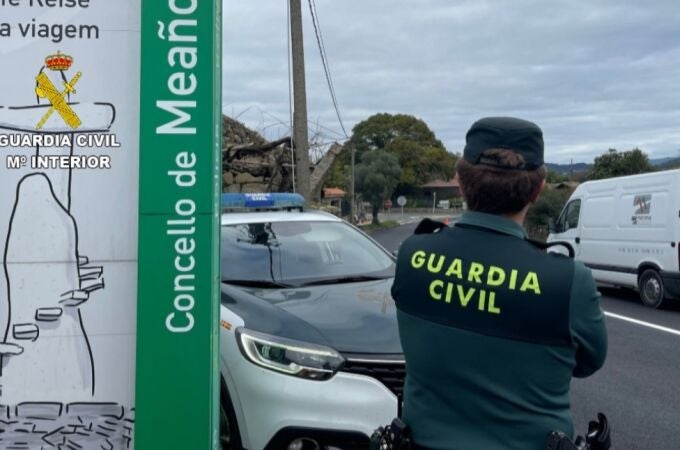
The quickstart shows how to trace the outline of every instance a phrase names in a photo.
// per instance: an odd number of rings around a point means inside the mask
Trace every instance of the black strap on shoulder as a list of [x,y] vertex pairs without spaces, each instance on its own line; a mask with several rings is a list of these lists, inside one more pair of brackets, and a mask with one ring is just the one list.
[[538,248],[544,251],[554,246],[561,246],[567,249],[569,258],[574,259],[575,257],[575,251],[573,247],[569,242],[563,241],[555,241],[548,243],[535,240],[527,238],[525,240],[533,245]]
[[414,234],[429,234],[438,232],[442,229],[446,228],[448,226],[444,223],[427,218],[425,218],[418,224],[414,231]]
[[[569,258],[573,259],[575,256],[575,252],[573,247],[570,243],[563,241],[558,241],[547,243],[528,238],[523,238],[524,240],[540,250],[545,251],[549,248],[556,246],[561,246],[566,248],[568,252]],[[473,229],[509,236],[516,236],[491,228],[478,225],[456,223],[454,226],[467,229]]]

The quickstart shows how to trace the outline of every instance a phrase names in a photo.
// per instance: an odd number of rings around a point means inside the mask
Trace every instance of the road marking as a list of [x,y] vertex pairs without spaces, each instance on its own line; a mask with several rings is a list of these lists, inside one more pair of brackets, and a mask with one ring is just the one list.
[[652,323],[639,320],[609,312],[605,311],[604,314],[607,316],[614,318],[632,323],[650,328],[657,330],[680,336],[680,330],[678,330],[658,325]]

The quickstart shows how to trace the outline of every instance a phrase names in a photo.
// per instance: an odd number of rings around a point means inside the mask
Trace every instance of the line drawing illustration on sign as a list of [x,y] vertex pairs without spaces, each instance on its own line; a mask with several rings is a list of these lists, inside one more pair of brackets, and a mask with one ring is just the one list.
[[[106,289],[104,264],[91,262],[103,260],[81,251],[78,219],[72,214],[74,166],[54,166],[41,170],[28,164],[8,171],[17,174],[16,191],[3,194],[13,196],[10,217],[0,217],[7,227],[2,254],[5,291],[0,293],[0,449],[11,448],[31,450],[50,448],[98,449],[113,450],[131,448],[134,410],[114,402],[94,402],[96,390],[96,361],[81,307],[96,300],[96,292]],[[29,149],[35,156],[48,155],[76,158],[76,135],[109,133],[116,117],[115,105],[104,102],[82,103],[69,101],[83,72],[69,78],[65,73],[74,59],[58,52],[47,57],[35,80],[37,105],[0,108],[0,131],[31,135],[69,137],[53,147],[37,145]],[[11,392],[14,399],[18,393],[43,392],[41,398],[26,398],[12,406],[2,399]]]
[[[0,376],[5,375],[5,368],[16,371],[16,377],[24,383],[51,383],[50,388],[59,391],[79,390],[94,395],[95,383],[94,362],[79,306],[88,300],[91,292],[104,288],[103,267],[88,265],[88,258],[78,254],[78,231],[76,221],[59,201],[46,173],[32,173],[22,177],[17,186],[15,203],[10,218],[4,253],[4,271],[7,288],[5,326],[2,342],[22,347],[22,354],[3,358]],[[54,354],[59,354],[60,372],[54,377],[51,362]],[[3,381],[4,388],[11,389],[12,383]],[[45,365],[36,364],[35,361],[46,361]],[[45,264],[21,264],[42,262]]]
[[[7,445],[0,448],[22,450],[45,449],[108,450],[127,449],[131,448],[135,412],[115,403],[76,403],[64,404],[57,402],[25,402],[14,407],[0,406],[0,423],[7,434],[18,436],[16,440],[7,439]],[[0,444],[4,443],[6,438],[0,438]]]

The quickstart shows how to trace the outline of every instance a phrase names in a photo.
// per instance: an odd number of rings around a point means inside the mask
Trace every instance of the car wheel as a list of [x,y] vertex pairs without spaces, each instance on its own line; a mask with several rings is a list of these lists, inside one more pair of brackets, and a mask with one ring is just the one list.
[[221,450],[243,450],[241,443],[240,436],[234,410],[224,380],[221,383],[220,408],[220,446]]
[[652,269],[647,269],[639,276],[638,284],[641,301],[646,306],[654,308],[658,308],[663,304],[665,297],[665,291],[662,278],[656,270]]

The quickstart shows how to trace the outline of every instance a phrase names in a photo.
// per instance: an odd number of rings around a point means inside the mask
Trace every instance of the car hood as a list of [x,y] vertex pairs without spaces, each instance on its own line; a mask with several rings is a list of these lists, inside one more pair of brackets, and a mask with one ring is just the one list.
[[390,294],[393,277],[384,280],[284,289],[245,288],[226,284],[222,284],[222,304],[243,318],[246,328],[266,333],[303,341],[330,346],[343,353],[376,354],[402,354],[400,345],[395,306]]

